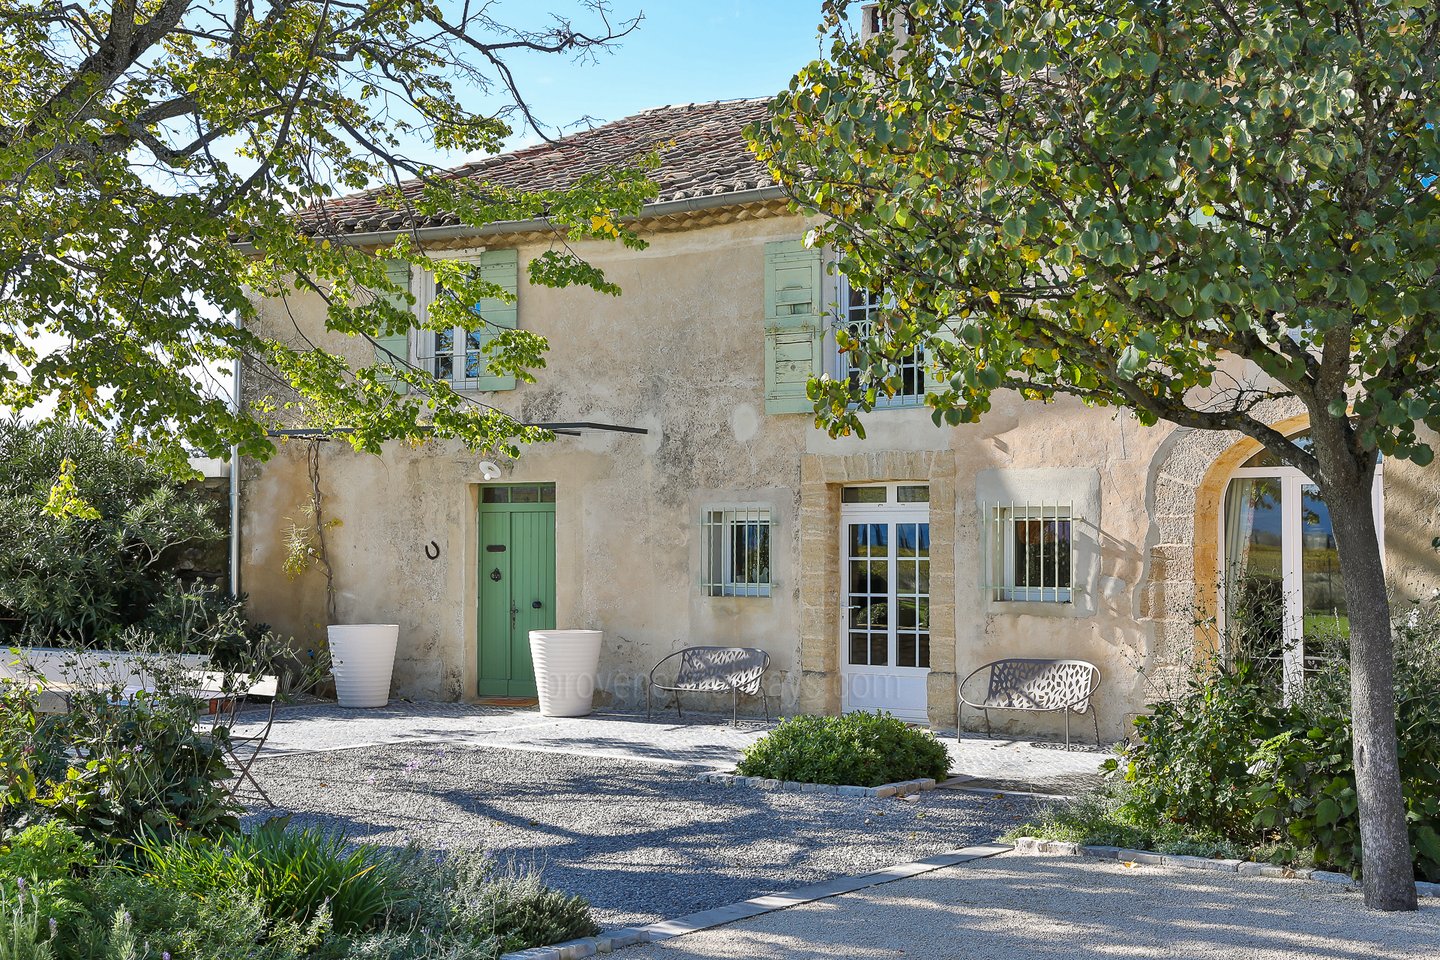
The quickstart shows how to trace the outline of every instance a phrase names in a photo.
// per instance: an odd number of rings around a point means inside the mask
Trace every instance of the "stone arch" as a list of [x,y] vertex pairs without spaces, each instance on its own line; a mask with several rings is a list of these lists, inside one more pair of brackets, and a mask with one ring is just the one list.
[[[1204,625],[1213,620],[1217,611],[1220,565],[1220,519],[1226,487],[1233,471],[1261,449],[1261,443],[1235,431],[1213,431],[1178,428],[1160,448],[1147,497],[1151,516],[1150,569],[1142,599],[1142,612],[1154,625],[1154,644],[1149,658],[1153,667],[1178,666],[1191,663],[1195,652],[1214,648],[1215,634]],[[1290,435],[1308,427],[1309,417],[1294,401],[1265,411],[1264,420],[1283,434]]]

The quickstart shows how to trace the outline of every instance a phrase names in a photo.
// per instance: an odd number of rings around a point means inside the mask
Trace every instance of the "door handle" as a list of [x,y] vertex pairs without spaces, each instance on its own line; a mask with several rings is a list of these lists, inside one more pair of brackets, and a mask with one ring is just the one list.
[[512,600],[510,608],[510,626],[512,633],[515,627],[518,612],[518,608]]
[[542,608],[542,602],[539,600],[534,600],[531,605],[533,609],[537,609],[537,610]]

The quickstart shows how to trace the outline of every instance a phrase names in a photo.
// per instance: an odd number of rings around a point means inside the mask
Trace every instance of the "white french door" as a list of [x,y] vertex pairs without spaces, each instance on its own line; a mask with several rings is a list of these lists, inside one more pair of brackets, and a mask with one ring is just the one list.
[[[842,600],[841,622],[842,708],[846,711],[887,711],[905,720],[927,720],[926,682],[930,657],[930,533],[928,504],[914,501],[919,494],[911,492],[907,502],[893,502],[907,491],[928,491],[917,485],[892,485],[885,487],[848,488],[867,491],[869,502],[843,503],[841,512]],[[872,495],[883,489],[887,499],[877,502]]]
[[[1298,693],[1307,670],[1314,669],[1323,638],[1349,632],[1344,585],[1330,513],[1315,484],[1300,471],[1255,458],[1264,464],[1237,469],[1228,487],[1222,521],[1222,609],[1229,642],[1243,644],[1245,654],[1260,663],[1276,664],[1287,701]],[[1378,468],[1373,495],[1377,521],[1383,524],[1382,481]],[[1379,529],[1383,547],[1383,525]]]

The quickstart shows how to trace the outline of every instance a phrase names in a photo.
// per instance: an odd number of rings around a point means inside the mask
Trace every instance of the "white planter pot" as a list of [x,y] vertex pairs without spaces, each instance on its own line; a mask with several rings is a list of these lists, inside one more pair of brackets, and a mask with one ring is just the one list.
[[588,715],[592,710],[603,632],[596,630],[545,630],[529,632],[529,636],[541,714],[548,717],[572,717]]
[[349,708],[383,707],[388,703],[398,636],[398,624],[347,624],[328,626],[329,644],[338,702],[341,706]]

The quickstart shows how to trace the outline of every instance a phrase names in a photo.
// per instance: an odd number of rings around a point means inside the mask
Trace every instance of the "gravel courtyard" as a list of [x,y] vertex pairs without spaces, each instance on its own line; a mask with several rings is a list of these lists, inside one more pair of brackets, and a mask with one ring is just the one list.
[[697,783],[692,771],[610,758],[500,749],[401,744],[261,758],[254,771],[280,809],[253,809],[251,820],[289,813],[295,826],[315,824],[342,830],[352,839],[391,846],[411,842],[437,850],[481,845],[502,860],[541,867],[549,884],[588,897],[604,927],[656,921],[840,876],[857,874],[996,838],[1035,811],[1035,801],[935,790],[915,802],[772,792]]

